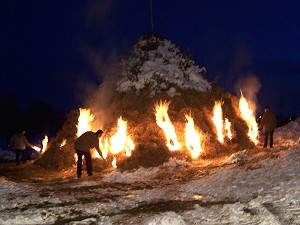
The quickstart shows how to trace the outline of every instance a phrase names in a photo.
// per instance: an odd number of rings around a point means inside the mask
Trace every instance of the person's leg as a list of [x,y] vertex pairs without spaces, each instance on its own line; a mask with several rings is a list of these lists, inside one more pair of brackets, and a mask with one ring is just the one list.
[[78,150],[76,150],[77,156],[77,177],[79,178],[81,177],[82,169],[82,151]]
[[91,154],[87,152],[84,154],[86,165],[87,174],[90,176],[92,175],[92,165]]
[[25,164],[26,162],[26,158],[25,149],[21,151],[22,157],[22,163]]
[[16,157],[16,165],[19,165],[20,163],[19,156],[20,158],[20,150],[19,149],[15,149]]
[[271,131],[270,134],[270,148],[274,147],[273,146],[273,137],[274,131]]
[[264,145],[263,147],[267,147],[268,141],[269,132],[267,131],[265,131],[264,136],[265,134]]

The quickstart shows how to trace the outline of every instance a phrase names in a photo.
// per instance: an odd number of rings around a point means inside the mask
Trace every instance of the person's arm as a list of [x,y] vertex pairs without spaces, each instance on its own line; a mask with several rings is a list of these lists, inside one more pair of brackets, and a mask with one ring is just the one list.
[[24,137],[24,142],[26,146],[33,148],[33,146],[28,140],[25,135]]
[[265,113],[262,117],[259,127],[259,130],[262,130],[265,123]]
[[102,158],[104,160],[105,160],[102,154],[102,150],[101,152],[99,145],[99,140],[97,136],[94,143],[94,146],[97,151]]

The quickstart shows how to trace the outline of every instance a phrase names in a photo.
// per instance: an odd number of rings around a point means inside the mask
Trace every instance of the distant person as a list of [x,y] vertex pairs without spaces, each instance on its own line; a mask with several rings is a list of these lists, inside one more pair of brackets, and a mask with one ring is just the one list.
[[34,146],[30,143],[25,135],[26,131],[25,130],[21,130],[21,131],[13,136],[10,141],[10,147],[14,148],[16,153],[16,164],[17,166],[20,165],[20,154],[22,157],[22,163],[25,164],[26,162],[26,157],[25,150],[27,146],[32,147]]
[[99,147],[99,138],[102,136],[103,132],[102,130],[98,130],[97,132],[88,131],[84,133],[75,141],[74,146],[75,149],[78,157],[77,164],[77,177],[79,178],[81,177],[82,169],[82,156],[84,156],[86,164],[86,168],[88,176],[92,176],[92,163],[90,149],[95,148],[98,152],[101,157],[105,160]]
[[275,114],[271,111],[270,107],[266,106],[264,109],[264,114],[263,114],[259,128],[263,130],[265,138],[264,139],[264,146],[262,147],[266,148],[268,144],[268,140],[270,137],[269,144],[270,148],[274,147],[273,146],[273,136],[276,126],[276,118]]

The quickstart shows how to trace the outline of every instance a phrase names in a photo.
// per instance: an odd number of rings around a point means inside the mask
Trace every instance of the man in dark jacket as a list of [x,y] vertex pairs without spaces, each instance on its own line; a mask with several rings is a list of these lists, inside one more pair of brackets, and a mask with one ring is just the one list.
[[262,117],[261,123],[259,128],[263,130],[265,136],[264,143],[264,148],[267,147],[268,141],[268,137],[270,137],[270,140],[269,145],[271,149],[273,146],[273,136],[276,126],[276,118],[275,114],[271,111],[270,107],[266,106],[264,110],[265,112]]
[[25,135],[26,131],[22,129],[21,131],[13,136],[10,141],[10,147],[14,148],[16,152],[16,165],[18,166],[20,163],[20,155],[22,155],[22,163],[25,164],[26,162],[26,157],[25,150],[27,146],[32,147],[34,146],[30,143],[29,142]]
[[102,130],[98,130],[97,132],[88,131],[84,133],[75,141],[74,146],[78,157],[77,166],[77,175],[79,179],[81,177],[82,169],[82,156],[84,156],[86,164],[86,168],[88,176],[92,176],[92,163],[90,149],[95,148],[98,152],[101,157],[105,160],[102,155],[102,153],[99,147],[99,138],[102,136],[103,132]]

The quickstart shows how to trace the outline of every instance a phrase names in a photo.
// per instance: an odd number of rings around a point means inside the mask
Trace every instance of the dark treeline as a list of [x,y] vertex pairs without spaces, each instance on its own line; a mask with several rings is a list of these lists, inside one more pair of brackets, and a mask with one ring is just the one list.
[[26,108],[21,106],[19,97],[15,94],[11,94],[3,97],[0,101],[0,136],[6,139],[10,139],[10,137],[21,129],[25,129],[27,133],[27,136],[40,139],[45,135],[51,136],[55,134],[61,127],[64,121],[65,117],[64,113],[55,113],[51,105],[43,101],[39,101],[33,102]]

